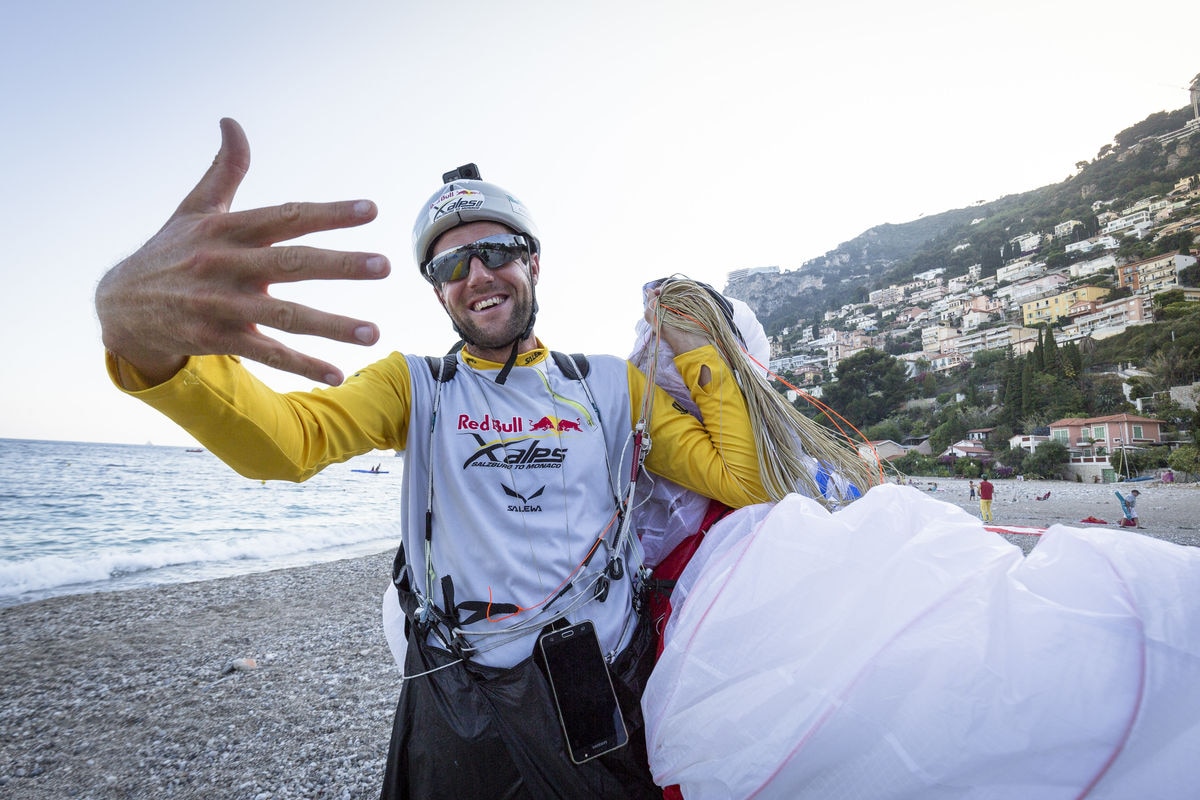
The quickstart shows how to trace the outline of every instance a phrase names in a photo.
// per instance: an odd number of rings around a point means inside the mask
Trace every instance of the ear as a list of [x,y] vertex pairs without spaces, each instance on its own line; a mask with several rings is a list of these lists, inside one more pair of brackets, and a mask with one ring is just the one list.
[[540,272],[540,263],[539,254],[534,253],[530,255],[529,269],[531,285],[536,286]]

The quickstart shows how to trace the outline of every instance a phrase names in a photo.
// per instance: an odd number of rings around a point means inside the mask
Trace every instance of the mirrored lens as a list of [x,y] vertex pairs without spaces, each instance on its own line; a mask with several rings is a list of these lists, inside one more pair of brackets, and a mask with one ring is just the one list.
[[518,260],[528,253],[528,246],[525,237],[514,234],[499,234],[484,238],[463,246],[446,251],[434,257],[426,267],[425,272],[428,279],[437,284],[442,284],[459,280],[468,276],[471,260],[477,258],[489,269],[497,269],[512,261]]

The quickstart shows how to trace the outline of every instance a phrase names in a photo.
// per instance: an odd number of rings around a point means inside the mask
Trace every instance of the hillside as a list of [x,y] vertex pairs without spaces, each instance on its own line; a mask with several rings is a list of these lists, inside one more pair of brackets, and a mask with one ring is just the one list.
[[1075,219],[1095,229],[1094,201],[1101,201],[1120,209],[1147,197],[1167,194],[1179,179],[1200,173],[1200,135],[1161,144],[1153,138],[1181,128],[1193,117],[1190,105],[1173,112],[1158,112],[1116,134],[1112,143],[1103,146],[1092,161],[1077,164],[1078,172],[1064,181],[970,207],[946,211],[906,223],[878,225],[794,270],[772,274],[755,274],[726,284],[725,291],[753,307],[771,336],[790,326],[809,324],[820,319],[826,310],[866,301],[868,292],[892,283],[903,282],[926,270],[942,267],[946,279],[965,274],[971,265],[982,265],[984,278],[1004,264],[1004,247],[1013,237],[1031,233],[1051,233],[1057,223]]

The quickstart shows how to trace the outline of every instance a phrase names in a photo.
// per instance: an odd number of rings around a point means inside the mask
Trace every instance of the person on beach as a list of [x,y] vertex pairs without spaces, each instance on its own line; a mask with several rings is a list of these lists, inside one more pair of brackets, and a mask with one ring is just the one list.
[[979,485],[979,497],[981,517],[984,522],[993,520],[992,511],[992,505],[994,489],[993,485],[989,480],[987,475],[984,475]]
[[972,479],[969,483],[969,499],[973,501],[976,499],[976,487],[975,483]]
[[[419,213],[413,232],[414,260],[463,342],[440,359],[394,353],[344,379],[337,367],[272,340],[259,326],[370,346],[381,336],[375,324],[270,297],[271,284],[309,280],[385,278],[391,266],[383,255],[278,245],[305,234],[366,224],[378,213],[370,201],[289,204],[235,212],[228,210],[249,165],[249,143],[237,122],[222,120],[222,146],[213,164],[159,232],[101,279],[95,297],[110,378],[119,388],[165,413],[239,473],[255,479],[305,480],[325,467],[375,449],[403,449],[402,542],[393,579],[407,620],[407,658],[380,797],[544,796],[661,797],[648,772],[639,700],[652,663],[654,632],[639,613],[637,546],[622,531],[621,485],[632,469],[631,437],[642,422],[653,444],[645,455],[645,469],[734,508],[767,500],[744,396],[705,336],[665,327],[661,333],[702,417],[687,413],[623,358],[558,358],[534,334],[541,256],[538,232],[528,211],[510,193],[472,173],[449,174]],[[630,744],[580,764],[568,757],[536,643],[543,632],[591,620],[621,704]],[[329,388],[283,394],[271,390],[241,365],[244,357],[327,384]],[[652,415],[640,418],[646,393],[653,397]]]
[[1125,519],[1122,522],[1122,526],[1129,527],[1141,528],[1137,511],[1136,504],[1140,494],[1140,490],[1134,489],[1130,494],[1122,497],[1124,504]]

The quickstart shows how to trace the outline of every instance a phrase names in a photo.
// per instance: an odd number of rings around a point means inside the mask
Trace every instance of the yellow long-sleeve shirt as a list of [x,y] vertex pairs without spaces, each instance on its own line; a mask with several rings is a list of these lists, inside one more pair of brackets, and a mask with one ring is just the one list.
[[[242,366],[238,358],[227,356],[193,356],[172,379],[152,386],[110,352],[107,357],[110,376],[118,387],[164,413],[239,473],[251,478],[302,481],[329,465],[375,449],[406,449],[411,392],[408,362],[397,352],[354,374],[342,386],[279,394],[265,385]],[[704,347],[679,355],[675,361],[705,420],[703,424],[674,403],[671,397],[657,387],[648,429],[652,444],[645,463],[647,470],[734,507],[766,501],[759,473],[759,463],[744,399],[735,381],[712,347]],[[630,424],[637,423],[647,378],[631,364],[627,366]],[[537,364],[548,356],[544,347],[522,355],[516,368]],[[492,370],[500,365],[467,357],[469,366]],[[701,388],[700,373],[707,366],[712,380]]]

